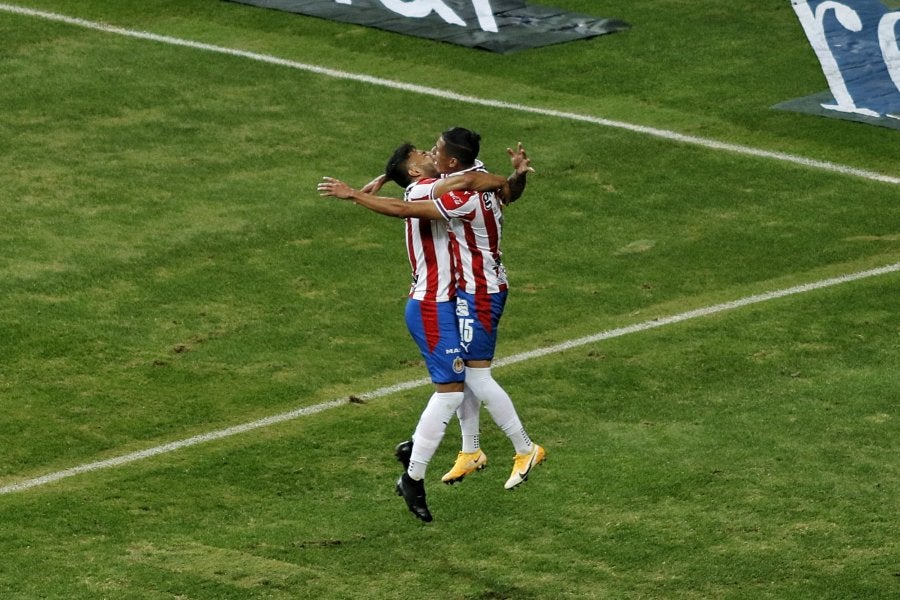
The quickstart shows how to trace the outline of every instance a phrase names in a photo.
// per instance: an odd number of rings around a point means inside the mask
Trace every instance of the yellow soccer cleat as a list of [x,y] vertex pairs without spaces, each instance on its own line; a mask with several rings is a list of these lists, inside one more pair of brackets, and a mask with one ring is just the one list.
[[516,454],[514,458],[514,464],[511,475],[505,484],[505,489],[510,490],[527,480],[528,477],[533,467],[543,462],[546,458],[546,451],[540,445],[534,444],[531,452],[526,454]]
[[442,481],[446,484],[452,484],[461,481],[468,475],[476,471],[484,468],[487,464],[487,456],[479,449],[474,452],[469,453],[459,452],[453,467],[442,477]]

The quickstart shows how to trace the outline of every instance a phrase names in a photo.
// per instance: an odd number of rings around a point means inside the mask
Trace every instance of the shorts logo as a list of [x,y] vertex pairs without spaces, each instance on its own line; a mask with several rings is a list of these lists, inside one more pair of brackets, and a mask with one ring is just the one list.
[[465,370],[465,365],[463,359],[458,356],[453,362],[453,369],[455,373],[463,373]]
[[465,299],[457,298],[456,313],[457,317],[466,317],[470,316],[470,312],[468,303]]

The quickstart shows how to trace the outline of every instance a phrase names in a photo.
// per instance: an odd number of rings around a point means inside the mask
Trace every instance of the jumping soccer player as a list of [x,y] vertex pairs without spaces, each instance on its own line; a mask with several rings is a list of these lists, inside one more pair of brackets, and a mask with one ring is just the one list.
[[461,190],[492,190],[509,187],[506,178],[483,172],[475,172],[444,179],[438,178],[432,156],[405,143],[395,151],[385,168],[386,177],[405,188],[404,200],[381,198],[355,190],[338,180],[326,177],[318,186],[321,195],[349,199],[378,213],[406,219],[406,242],[413,278],[405,313],[407,326],[425,361],[435,389],[419,419],[412,440],[398,445],[397,454],[406,469],[396,483],[397,493],[403,497],[410,511],[419,519],[430,523],[432,516],[426,502],[424,479],[427,466],[440,443],[449,421],[463,401],[465,371],[456,316],[456,290],[447,220],[472,211],[471,204],[456,194]]

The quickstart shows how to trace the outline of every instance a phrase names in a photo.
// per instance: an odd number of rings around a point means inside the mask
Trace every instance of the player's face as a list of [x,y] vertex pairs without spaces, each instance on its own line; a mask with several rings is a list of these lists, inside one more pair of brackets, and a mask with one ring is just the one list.
[[438,139],[431,153],[438,172],[444,174],[454,172],[457,162],[446,154],[446,143],[441,135]]
[[425,177],[436,177],[439,173],[435,165],[434,159],[431,153],[418,149],[412,151],[408,160],[408,164],[411,169],[416,169]]

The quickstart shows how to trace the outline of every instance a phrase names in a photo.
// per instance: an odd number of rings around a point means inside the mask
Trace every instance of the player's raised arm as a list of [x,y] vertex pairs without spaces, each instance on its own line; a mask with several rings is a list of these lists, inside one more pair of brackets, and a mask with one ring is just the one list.
[[514,172],[508,179],[509,188],[508,195],[502,196],[503,204],[509,204],[517,200],[523,194],[526,184],[526,177],[529,172],[533,173],[534,169],[530,165],[531,161],[526,152],[521,142],[518,142],[515,150],[511,148],[507,148],[507,152],[510,157],[511,162]]
[[355,203],[377,213],[398,218],[419,218],[435,220],[444,220],[444,216],[440,212],[434,203],[429,201],[407,202],[396,198],[377,196],[353,188],[341,180],[329,177],[324,177],[322,182],[317,185],[317,189],[323,197],[329,196],[338,198],[351,200]]

